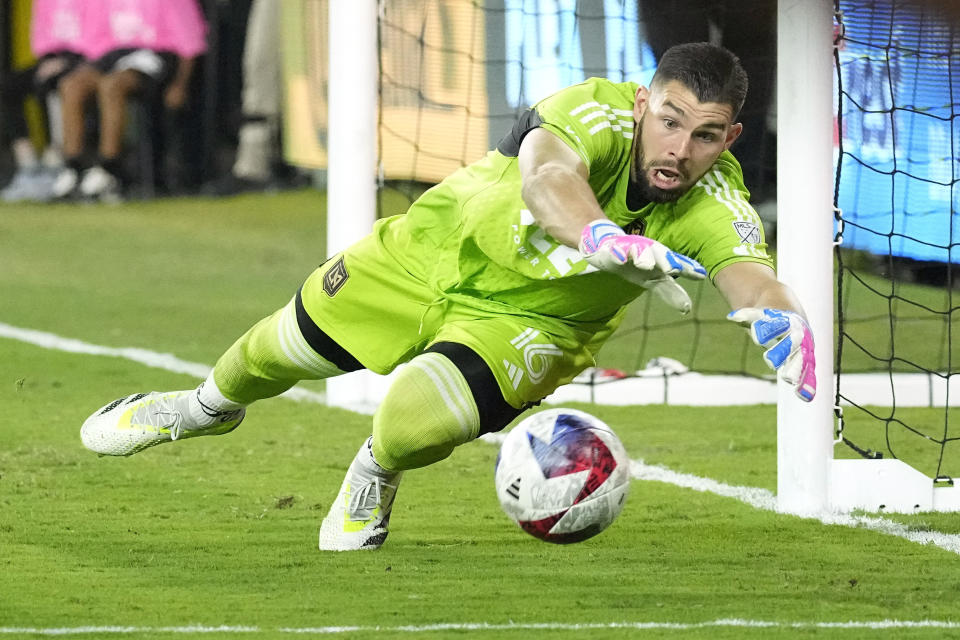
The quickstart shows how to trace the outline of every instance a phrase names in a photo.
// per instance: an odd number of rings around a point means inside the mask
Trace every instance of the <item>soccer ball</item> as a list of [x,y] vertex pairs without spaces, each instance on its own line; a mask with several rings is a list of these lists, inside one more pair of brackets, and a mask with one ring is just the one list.
[[495,483],[498,499],[505,513],[526,532],[545,541],[561,544],[580,542],[599,533],[609,526],[622,510],[629,488],[629,459],[622,444],[611,428],[594,416],[572,409],[553,409],[534,414],[522,421],[510,431],[502,443],[495,470]]

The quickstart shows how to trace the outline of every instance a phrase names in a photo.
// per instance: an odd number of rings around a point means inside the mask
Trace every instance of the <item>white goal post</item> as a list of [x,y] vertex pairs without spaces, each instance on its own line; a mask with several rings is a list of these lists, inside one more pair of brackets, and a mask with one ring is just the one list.
[[[328,45],[329,51],[327,147],[328,151],[327,186],[327,255],[332,256],[369,233],[376,219],[377,167],[377,122],[379,69],[377,43],[378,37],[378,2],[374,0],[351,2],[331,0],[328,5],[329,24]],[[373,387],[376,383],[375,374],[362,370],[325,381],[328,404],[348,408],[360,408],[374,402]]]
[[818,393],[809,405],[797,399],[791,386],[778,382],[778,488],[778,509],[792,513],[822,512],[827,506],[833,435],[833,271],[832,267],[833,209],[832,89],[833,67],[832,46],[833,0],[779,0],[777,51],[777,216],[778,242],[777,267],[779,278],[794,290],[802,302],[816,340]]

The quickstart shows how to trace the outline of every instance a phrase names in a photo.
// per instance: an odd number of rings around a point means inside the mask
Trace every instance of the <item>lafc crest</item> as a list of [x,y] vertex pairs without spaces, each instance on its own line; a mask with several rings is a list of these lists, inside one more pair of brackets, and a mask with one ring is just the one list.
[[323,277],[323,288],[325,292],[329,297],[333,297],[343,286],[349,278],[349,274],[345,267],[343,255],[326,272]]
[[646,226],[646,220],[638,218],[629,223],[624,227],[624,231],[628,234],[633,235],[644,235],[645,230]]

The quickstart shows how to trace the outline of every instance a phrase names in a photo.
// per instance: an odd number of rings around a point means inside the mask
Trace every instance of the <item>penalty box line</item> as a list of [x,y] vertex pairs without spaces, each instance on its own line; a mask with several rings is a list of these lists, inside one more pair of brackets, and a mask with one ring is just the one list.
[[[0,336],[48,349],[72,353],[122,358],[151,367],[194,376],[201,379],[205,379],[211,370],[209,365],[184,361],[169,353],[162,353],[140,348],[117,348],[97,345],[47,332],[17,327],[0,322]],[[660,465],[650,465],[634,459],[631,463],[631,474],[636,479],[662,482],[689,489],[735,499],[761,510],[778,511],[775,495],[767,489],[729,485],[710,479],[675,471]],[[818,520],[823,524],[865,529],[901,538],[919,544],[930,544],[960,556],[960,534],[948,534],[931,530],[919,531],[910,529],[907,525],[880,517],[851,515],[841,513],[826,512],[801,516]],[[325,394],[294,387],[281,395],[296,401],[326,404]],[[489,443],[499,444],[505,436],[501,432],[480,437]]]

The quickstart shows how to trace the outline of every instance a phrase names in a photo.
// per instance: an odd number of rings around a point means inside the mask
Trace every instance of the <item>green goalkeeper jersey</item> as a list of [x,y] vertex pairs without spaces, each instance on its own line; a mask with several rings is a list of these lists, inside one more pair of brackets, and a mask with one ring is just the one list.
[[523,132],[535,126],[545,127],[575,150],[589,169],[589,183],[607,217],[629,231],[641,233],[701,262],[712,279],[719,270],[733,262],[750,261],[771,265],[759,218],[749,203],[738,161],[725,151],[702,179],[677,201],[663,204],[649,203],[634,211],[628,207],[627,196],[633,127],[632,111],[637,84],[594,78],[560,91],[535,105],[501,144],[482,159],[459,170],[428,191],[412,205],[407,214],[381,221],[378,233],[386,248],[411,271],[418,272],[442,296],[489,311],[555,318],[565,322],[605,325],[613,320],[619,310],[645,290],[613,274],[596,270],[581,258],[577,250],[561,244],[538,227],[521,196],[521,179],[516,155]]

